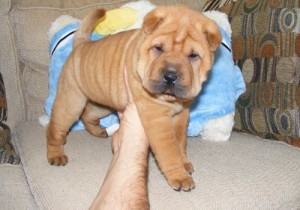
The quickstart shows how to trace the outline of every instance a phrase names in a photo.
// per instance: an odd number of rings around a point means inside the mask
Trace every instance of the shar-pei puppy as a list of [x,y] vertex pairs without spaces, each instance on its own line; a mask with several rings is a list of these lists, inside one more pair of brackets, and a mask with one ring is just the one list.
[[68,132],[73,123],[81,117],[86,129],[93,135],[101,137],[107,137],[106,129],[99,127],[99,120],[115,110],[123,112],[127,104],[127,95],[123,79],[123,68],[127,66],[129,84],[144,128],[152,150],[160,168],[171,187],[177,190],[191,190],[195,184],[190,175],[193,171],[193,167],[187,158],[186,151],[187,138],[186,131],[189,118],[189,108],[194,98],[198,95],[210,69],[214,61],[214,53],[221,41],[221,34],[216,23],[198,12],[183,6],[171,6],[167,7],[158,7],[145,16],[141,29],[123,32],[106,37],[98,41],[90,42],[90,34],[100,18],[106,14],[102,8],[93,11],[85,17],[74,36],[74,48],[64,66],[60,77],[57,94],[52,111],[50,122],[47,128],[47,152],[48,162],[52,165],[65,165],[68,161],[64,148]]

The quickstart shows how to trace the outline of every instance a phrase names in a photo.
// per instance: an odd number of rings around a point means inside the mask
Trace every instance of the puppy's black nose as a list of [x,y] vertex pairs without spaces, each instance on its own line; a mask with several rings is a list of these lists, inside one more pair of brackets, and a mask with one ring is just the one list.
[[176,71],[166,71],[163,75],[163,79],[165,83],[169,85],[169,84],[173,84],[177,81],[178,77]]

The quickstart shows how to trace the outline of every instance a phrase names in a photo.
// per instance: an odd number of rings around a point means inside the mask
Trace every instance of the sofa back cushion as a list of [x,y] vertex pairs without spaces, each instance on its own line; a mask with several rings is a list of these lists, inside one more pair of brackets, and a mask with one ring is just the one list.
[[246,0],[240,0],[225,5],[220,10],[226,12],[230,18],[233,32],[232,39],[234,59],[242,70],[243,75],[247,85],[247,90],[239,99],[236,106],[235,129],[239,131],[243,131],[266,138],[281,140],[296,146],[300,146],[300,37],[300,12],[298,0],[266,1],[260,0],[256,1]]

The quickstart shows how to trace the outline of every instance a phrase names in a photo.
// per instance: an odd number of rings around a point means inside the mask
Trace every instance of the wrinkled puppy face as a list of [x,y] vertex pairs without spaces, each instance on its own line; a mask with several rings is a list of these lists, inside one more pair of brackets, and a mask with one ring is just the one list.
[[146,36],[140,48],[138,68],[138,73],[145,89],[156,97],[166,101],[171,101],[180,100],[185,101],[190,100],[196,96],[201,89],[201,85],[206,79],[207,73],[210,69],[213,62],[213,53],[217,48],[221,41],[221,34],[216,24],[201,14],[195,11],[182,6],[174,6],[172,7],[159,7],[151,12],[145,17],[142,29]]

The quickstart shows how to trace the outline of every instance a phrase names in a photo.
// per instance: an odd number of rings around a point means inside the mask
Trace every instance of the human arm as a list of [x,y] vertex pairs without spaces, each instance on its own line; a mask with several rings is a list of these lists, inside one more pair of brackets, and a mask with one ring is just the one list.
[[124,70],[124,77],[128,98],[128,104],[122,116],[119,130],[113,135],[112,144],[114,155],[109,169],[100,190],[91,207],[90,208],[91,210],[100,209],[140,209],[138,210],[149,209],[147,185],[147,177],[148,171],[147,171],[149,148],[149,144],[142,125],[134,102],[131,93],[128,83],[126,70]]

